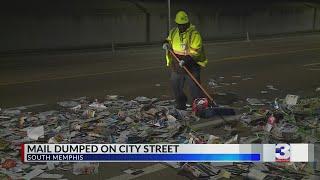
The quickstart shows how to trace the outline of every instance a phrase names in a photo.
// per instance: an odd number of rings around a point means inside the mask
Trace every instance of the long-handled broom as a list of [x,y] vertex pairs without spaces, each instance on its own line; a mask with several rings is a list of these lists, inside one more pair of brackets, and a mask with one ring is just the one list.
[[[235,111],[233,109],[224,107],[219,107],[212,97],[203,87],[200,83],[193,75],[188,69],[186,66],[183,66],[183,69],[186,71],[189,76],[197,85],[202,91],[209,100],[208,99],[209,104],[208,108],[205,109],[199,112],[198,111],[198,115],[201,117],[206,118],[212,117],[216,115],[222,116],[223,115],[235,115]],[[178,58],[172,50],[173,49],[166,49],[174,58],[179,64],[181,60]]]

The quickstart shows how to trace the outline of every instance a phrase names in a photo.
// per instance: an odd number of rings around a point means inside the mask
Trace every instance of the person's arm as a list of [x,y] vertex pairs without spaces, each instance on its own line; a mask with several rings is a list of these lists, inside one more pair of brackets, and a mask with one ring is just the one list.
[[189,54],[193,60],[198,61],[199,61],[200,53],[201,53],[202,43],[202,39],[200,33],[198,31],[194,31],[191,36],[190,43],[190,45]]
[[168,50],[171,49],[172,45],[171,41],[173,40],[171,40],[172,32],[174,30],[170,30],[169,34],[165,41],[163,42],[163,46],[162,46],[165,51],[166,49],[166,66],[170,67],[169,66],[171,65],[172,57],[170,53],[169,54]]

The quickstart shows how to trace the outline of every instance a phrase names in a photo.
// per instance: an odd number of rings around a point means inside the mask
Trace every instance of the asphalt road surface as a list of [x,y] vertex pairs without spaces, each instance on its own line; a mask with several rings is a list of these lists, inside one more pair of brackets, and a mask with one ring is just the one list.
[[[159,97],[163,95],[171,96],[171,90],[169,84],[169,69],[165,67],[164,53],[160,45],[130,49],[122,49],[111,52],[98,51],[94,52],[56,52],[49,54],[32,54],[4,56],[0,57],[0,107],[3,108],[34,104],[54,104],[55,102],[84,96],[93,97],[103,97],[108,94],[116,94],[131,98],[138,96]],[[315,92],[316,87],[320,87],[320,35],[306,35],[302,36],[268,39],[245,42],[209,43],[205,45],[209,63],[207,68],[203,69],[202,76],[202,83],[207,87],[208,80],[212,78],[225,83],[222,88],[210,89],[210,93],[225,92],[233,93],[239,100],[247,97],[266,98],[282,97],[288,94],[296,94],[302,96],[319,96],[320,92]],[[160,164],[140,163],[131,164],[115,163],[100,163],[99,174],[89,177],[93,179],[161,179],[167,178],[174,179],[184,179],[184,177],[176,175],[174,170]],[[138,176],[125,175],[122,171],[130,167],[145,168],[145,173]],[[69,173],[64,174],[71,179],[87,179],[87,176],[74,176]],[[271,85],[280,90],[272,91],[267,89],[265,85]],[[229,97],[219,96],[221,102]],[[269,91],[265,94],[261,94],[265,90]]]
[[[163,95],[171,95],[171,90],[169,86],[169,69],[165,67],[164,51],[158,46],[119,50],[114,53],[110,52],[83,52],[42,54],[38,55],[24,55],[4,57],[0,57],[0,108],[41,103],[46,104],[52,103],[62,100],[84,96],[97,97],[102,97],[108,94],[118,94],[131,98],[139,95],[146,96],[159,97]],[[320,84],[320,35],[307,35],[307,36],[260,40],[248,42],[238,42],[206,44],[206,51],[209,61],[208,67],[202,70],[202,81],[205,86],[208,79],[213,78],[225,77],[224,81],[238,83],[226,89],[242,97],[261,96],[260,91],[265,89],[265,85],[273,85],[280,90],[280,95],[292,93],[304,96],[313,93]],[[237,79],[231,77],[238,75],[245,77],[252,77],[253,79],[246,81],[236,81]]]

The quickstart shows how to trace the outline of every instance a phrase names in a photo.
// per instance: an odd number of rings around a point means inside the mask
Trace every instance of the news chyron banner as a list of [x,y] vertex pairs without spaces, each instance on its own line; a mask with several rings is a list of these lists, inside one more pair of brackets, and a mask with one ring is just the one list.
[[21,156],[23,162],[101,162],[179,162],[314,162],[314,144],[23,144],[21,148]]

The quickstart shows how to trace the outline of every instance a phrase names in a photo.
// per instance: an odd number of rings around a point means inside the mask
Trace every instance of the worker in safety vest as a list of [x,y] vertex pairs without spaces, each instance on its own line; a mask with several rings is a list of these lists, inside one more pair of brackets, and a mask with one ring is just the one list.
[[[167,66],[172,67],[171,78],[171,84],[175,98],[176,102],[176,108],[182,110],[186,109],[187,98],[183,90],[185,81],[188,85],[190,93],[191,93],[192,101],[197,98],[203,97],[202,93],[200,89],[192,80],[187,74],[183,68],[184,65],[193,75],[200,83],[200,71],[201,67],[205,67],[208,61],[205,55],[201,37],[199,32],[195,28],[189,21],[188,15],[183,11],[179,11],[176,15],[175,21],[178,27],[171,29],[167,38],[162,48],[166,50],[166,56]],[[168,51],[168,50],[172,50],[177,57],[181,60],[179,64]]]

